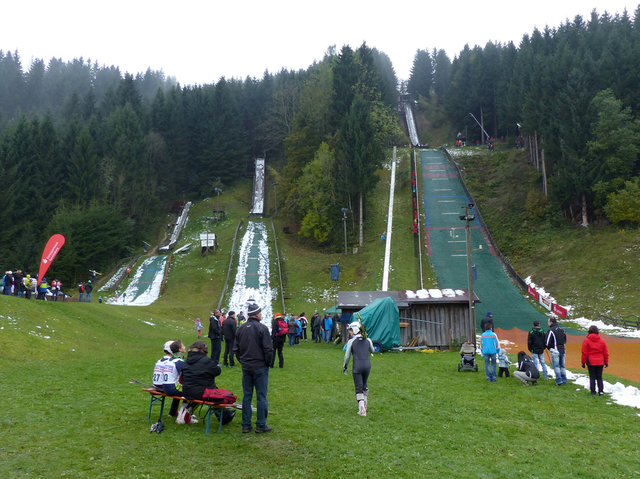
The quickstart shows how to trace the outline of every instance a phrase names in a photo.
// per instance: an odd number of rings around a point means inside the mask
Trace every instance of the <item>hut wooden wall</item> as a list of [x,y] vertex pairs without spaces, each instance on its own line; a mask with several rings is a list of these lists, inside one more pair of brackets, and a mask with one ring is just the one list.
[[409,310],[400,310],[400,317],[411,319],[400,319],[401,322],[408,323],[407,327],[401,329],[401,345],[407,345],[415,337],[419,338],[418,345],[438,348],[449,347],[451,339],[461,341],[467,340],[474,341],[475,335],[475,325],[470,323],[468,304],[412,304]]

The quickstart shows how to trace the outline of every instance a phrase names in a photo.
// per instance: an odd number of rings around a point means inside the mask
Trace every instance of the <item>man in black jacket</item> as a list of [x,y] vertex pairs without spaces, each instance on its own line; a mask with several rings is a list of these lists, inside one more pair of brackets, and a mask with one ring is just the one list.
[[480,327],[480,328],[483,333],[486,330],[485,325],[490,323],[491,327],[491,331],[494,331],[494,325],[493,321],[492,312],[488,311],[485,317],[481,320]]
[[541,362],[543,374],[545,380],[549,379],[544,357],[544,352],[546,348],[545,341],[545,332],[541,329],[539,321],[535,320],[533,323],[533,328],[528,334],[528,348],[532,355],[533,362],[536,368],[538,368],[538,362]]
[[565,385],[567,381],[565,365],[565,350],[566,336],[565,332],[557,323],[557,318],[550,318],[548,322],[550,329],[547,333],[546,340],[546,346],[549,350],[551,354],[552,365],[556,376],[556,385],[559,386]]
[[273,353],[272,343],[268,327],[260,322],[262,318],[261,309],[257,304],[253,303],[248,306],[248,320],[237,331],[233,352],[241,364],[243,372],[242,382],[243,390],[242,413],[242,433],[248,433],[252,431],[252,412],[251,405],[255,388],[257,399],[257,406],[256,433],[268,433],[273,429],[266,424],[268,408],[267,398],[269,365],[272,365]]
[[222,333],[225,343],[225,350],[223,358],[223,362],[224,366],[228,366],[235,367],[233,352],[233,348],[236,336],[237,325],[234,311],[229,311],[223,323],[222,329]]
[[214,360],[215,364],[219,365],[219,362],[221,350],[221,326],[220,321],[221,313],[220,309],[216,309],[210,317],[210,323],[209,327],[208,336],[211,341],[211,359]]
[[535,364],[532,360],[523,350],[518,353],[518,370],[514,373],[514,377],[518,379],[527,387],[530,383],[536,385],[540,375],[538,370]]

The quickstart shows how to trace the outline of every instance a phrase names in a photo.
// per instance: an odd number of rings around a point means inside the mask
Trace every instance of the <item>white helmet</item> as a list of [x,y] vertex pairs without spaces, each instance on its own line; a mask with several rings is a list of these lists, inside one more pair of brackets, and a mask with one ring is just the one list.
[[359,333],[361,328],[360,325],[361,324],[357,321],[355,321],[351,323],[350,322],[349,327],[353,332],[355,334]]

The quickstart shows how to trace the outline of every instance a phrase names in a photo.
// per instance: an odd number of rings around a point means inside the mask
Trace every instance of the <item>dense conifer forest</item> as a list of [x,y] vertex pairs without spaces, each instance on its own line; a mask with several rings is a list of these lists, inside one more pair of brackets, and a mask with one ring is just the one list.
[[214,84],[182,86],[159,71],[134,75],[79,59],[71,62],[34,60],[25,72],[18,52],[0,52],[0,243],[0,268],[35,272],[45,240],[53,233],[64,234],[67,242],[56,261],[56,274],[68,282],[83,279],[90,268],[103,269],[135,251],[159,223],[167,205],[177,198],[200,199],[209,196],[218,185],[230,185],[244,176],[253,158],[265,155],[274,176],[282,181],[281,191],[286,193],[286,214],[302,225],[302,233],[327,246],[342,230],[340,207],[360,208],[358,201],[375,182],[375,171],[382,165],[384,144],[402,137],[395,114],[397,82],[389,57],[363,43],[356,51],[345,45],[339,52],[331,47],[323,60],[302,71],[265,72],[262,78],[220,79]]
[[588,21],[579,16],[555,29],[548,28],[525,35],[519,45],[490,43],[485,46],[465,47],[451,62],[442,50],[418,50],[406,88],[414,95],[422,97],[419,105],[437,123],[450,122],[457,131],[468,132],[468,142],[474,144],[484,136],[470,113],[479,120],[490,137],[503,138],[511,144],[521,135],[527,139],[526,146],[531,145],[532,160],[541,175],[539,196],[544,196],[550,209],[563,211],[565,219],[588,225],[593,221],[640,222],[639,153],[640,143],[638,116],[640,112],[640,10],[636,10],[634,19],[625,12],[615,16],[593,12]]
[[64,233],[68,242],[56,262],[56,272],[67,282],[84,278],[89,268],[104,269],[133,252],[160,222],[168,204],[177,199],[199,199],[212,195],[214,187],[231,185],[245,174],[253,157],[266,156],[271,177],[279,182],[278,197],[284,198],[282,211],[301,233],[321,247],[341,248],[343,206],[349,209],[348,231],[355,239],[366,220],[367,195],[375,188],[386,145],[407,142],[395,112],[399,93],[410,93],[435,127],[445,125],[467,134],[470,143],[485,139],[470,113],[482,123],[487,134],[510,145],[523,138],[533,164],[540,171],[540,189],[530,199],[547,213],[585,226],[593,222],[640,223],[640,122],[640,11],[634,17],[594,13],[588,20],[579,17],[558,27],[524,35],[519,45],[490,43],[485,46],[466,47],[451,60],[443,50],[417,50],[409,79],[399,83],[389,56],[363,43],[358,49],[330,47],[322,60],[304,70],[267,72],[260,78],[219,78],[216,83],[184,86],[156,70],[134,75],[90,61],[33,60],[25,69],[18,52],[0,52],[0,269],[35,271],[45,241],[51,233]]

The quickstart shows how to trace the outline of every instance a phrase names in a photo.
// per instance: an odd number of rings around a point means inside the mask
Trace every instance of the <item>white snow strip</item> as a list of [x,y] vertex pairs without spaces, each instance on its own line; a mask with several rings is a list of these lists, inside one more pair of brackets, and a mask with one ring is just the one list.
[[393,152],[391,173],[390,186],[390,196],[389,200],[387,230],[386,234],[384,266],[383,267],[382,291],[388,291],[389,274],[390,266],[390,255],[392,235],[393,217],[393,211],[395,187],[396,165],[397,165],[396,158],[396,146],[393,146]]
[[108,291],[111,287],[114,283],[115,285],[116,280],[123,276],[128,266],[128,265],[125,264],[113,275],[111,277],[98,291]]
[[592,325],[597,326],[600,332],[610,335],[632,338],[640,338],[640,330],[625,328],[607,324],[599,320],[593,320],[583,317],[570,320],[587,330]]
[[[619,382],[612,384],[606,381],[603,381],[604,389],[605,394],[610,394],[611,399],[618,404],[631,407],[640,408],[640,391],[638,388],[631,386],[625,386]],[[574,374],[567,370],[567,378],[573,380],[574,383],[587,389],[590,389],[590,383],[588,375],[580,374]]]
[[255,161],[255,176],[253,196],[253,205],[250,214],[257,215],[264,215],[264,205],[265,169],[265,158],[257,158]]
[[[107,304],[111,304],[131,306],[147,306],[151,304],[159,298],[167,259],[165,256],[162,261],[157,264],[157,270],[150,286],[142,293],[138,296],[138,291],[144,287],[139,282],[140,278],[144,272],[145,268],[149,263],[153,262],[155,257],[148,257],[137,270],[135,275],[129,284],[123,295],[125,299],[120,298],[117,303],[114,297],[107,300]],[[130,298],[134,298],[132,301]]]
[[[271,330],[273,292],[270,287],[269,280],[269,251],[267,243],[267,230],[264,223],[250,221],[247,225],[247,229],[243,238],[239,251],[239,262],[237,271],[235,284],[233,288],[227,311],[233,310],[237,313],[243,311],[246,317],[248,301],[251,299],[262,308],[262,322]],[[247,262],[256,231],[260,231],[261,235],[261,240],[258,245],[260,254],[258,274],[259,276],[259,289],[246,286],[246,276]]]

